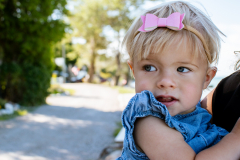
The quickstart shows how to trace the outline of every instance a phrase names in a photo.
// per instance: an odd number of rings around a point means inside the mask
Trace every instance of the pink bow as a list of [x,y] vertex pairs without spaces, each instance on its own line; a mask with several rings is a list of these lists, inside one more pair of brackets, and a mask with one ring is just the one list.
[[184,26],[182,22],[182,21],[184,17],[184,13],[182,14],[178,13],[180,12],[176,12],[174,13],[173,13],[166,18],[159,18],[153,14],[148,14],[145,16],[141,16],[141,17],[143,24],[138,30],[139,31],[144,32],[148,32],[153,30],[157,28],[158,27],[165,27],[169,28],[173,30],[181,30]]

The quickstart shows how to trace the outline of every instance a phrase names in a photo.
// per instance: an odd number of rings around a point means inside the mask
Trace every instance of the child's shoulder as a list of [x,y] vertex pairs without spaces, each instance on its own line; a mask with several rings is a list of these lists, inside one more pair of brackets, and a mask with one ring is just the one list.
[[131,99],[123,112],[122,117],[123,123],[128,122],[134,123],[137,117],[138,118],[152,116],[157,117],[161,119],[170,118],[171,116],[168,111],[165,105],[164,105],[155,99],[154,95],[149,91],[147,90],[145,90],[140,93],[138,93],[133,97]]

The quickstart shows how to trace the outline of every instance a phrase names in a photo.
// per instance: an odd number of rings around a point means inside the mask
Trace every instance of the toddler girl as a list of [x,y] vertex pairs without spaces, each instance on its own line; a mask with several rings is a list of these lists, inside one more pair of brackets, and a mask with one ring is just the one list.
[[240,136],[236,136],[240,131],[240,127],[235,128],[230,134],[224,129],[211,124],[210,122],[211,116],[205,109],[201,108],[199,101],[201,97],[202,90],[206,88],[216,74],[216,68],[209,65],[217,61],[220,48],[220,37],[221,31],[198,9],[188,3],[179,1],[164,3],[147,12],[133,23],[126,35],[123,42],[125,45],[130,57],[128,64],[132,71],[135,78],[135,89],[137,94],[130,100],[122,116],[122,123],[126,130],[122,155],[118,160],[133,159],[141,160],[142,159],[179,159],[183,160],[194,159],[209,159],[213,158],[220,159],[236,159],[240,158]]

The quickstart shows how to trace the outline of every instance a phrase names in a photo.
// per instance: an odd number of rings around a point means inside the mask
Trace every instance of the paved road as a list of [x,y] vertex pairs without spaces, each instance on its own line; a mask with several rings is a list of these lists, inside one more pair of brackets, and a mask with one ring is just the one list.
[[33,112],[25,116],[14,119],[8,121],[0,122],[0,160],[96,160],[103,149],[114,141],[113,133],[116,126],[116,122],[120,121],[121,113],[123,109],[124,105],[119,102],[119,95],[117,91],[107,87],[99,85],[87,84],[63,84],[63,87],[77,90],[74,96],[68,96],[48,97],[47,100],[48,105],[43,105]]

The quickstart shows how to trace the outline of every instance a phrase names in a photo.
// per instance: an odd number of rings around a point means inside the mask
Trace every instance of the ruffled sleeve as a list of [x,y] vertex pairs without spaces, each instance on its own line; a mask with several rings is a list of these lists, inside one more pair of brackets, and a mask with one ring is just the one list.
[[148,159],[148,157],[143,153],[139,151],[136,147],[133,136],[134,126],[134,124],[137,118],[145,117],[150,115],[164,120],[167,125],[173,128],[176,128],[182,132],[185,132],[181,125],[177,125],[172,123],[172,118],[167,109],[166,106],[156,100],[152,93],[149,91],[145,90],[140,93],[137,93],[129,102],[122,115],[122,123],[125,129],[125,136],[124,143],[123,154],[128,156],[129,157],[137,159]]
[[152,93],[146,90],[139,93],[137,93],[129,102],[122,115],[122,123],[125,130],[125,135],[122,156],[118,159],[122,158],[122,160],[128,159],[132,159],[145,160],[149,158],[137,149],[133,138],[134,124],[137,118],[140,118],[148,116],[152,116],[157,117],[163,120],[169,127],[174,128],[182,134],[185,141],[187,143],[191,146],[193,150],[197,153],[203,149],[217,143],[224,136],[228,133],[223,129],[209,123],[211,116],[206,110],[201,108],[199,102],[198,104],[193,112],[183,115],[177,115],[172,117],[168,111],[165,105],[156,100]]

